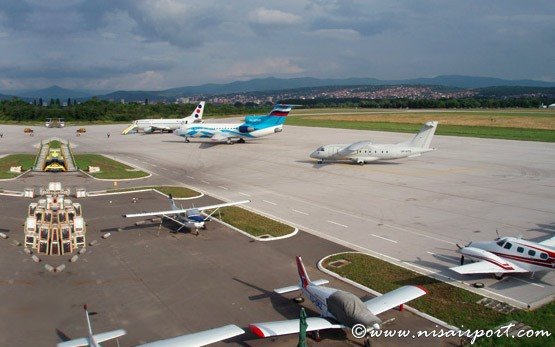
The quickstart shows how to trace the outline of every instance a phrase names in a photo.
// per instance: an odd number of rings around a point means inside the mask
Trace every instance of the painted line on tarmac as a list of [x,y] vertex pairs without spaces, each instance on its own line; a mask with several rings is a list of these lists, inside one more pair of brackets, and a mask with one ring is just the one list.
[[210,184],[210,182],[203,180],[201,180],[201,182],[206,184]]
[[195,178],[191,176],[186,176],[187,178],[192,179],[194,180]]
[[251,195],[241,192],[239,192],[239,194],[247,197],[250,197]]
[[266,200],[262,200],[263,202],[273,205],[277,205],[279,204]]
[[331,223],[345,228],[349,228],[347,227],[349,226],[341,224],[330,220],[326,221],[329,223]]
[[305,215],[309,215],[308,213],[294,209],[292,209],[292,211],[297,213]]
[[225,190],[229,190],[230,189],[224,186],[219,186],[221,185],[217,186],[218,187]]
[[378,238],[394,243],[398,243],[399,242],[388,238],[387,238],[371,233],[370,235],[375,237]]

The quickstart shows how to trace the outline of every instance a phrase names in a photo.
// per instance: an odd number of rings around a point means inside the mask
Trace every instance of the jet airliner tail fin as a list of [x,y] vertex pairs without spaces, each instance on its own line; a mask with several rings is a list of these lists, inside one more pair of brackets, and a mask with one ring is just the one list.
[[412,147],[416,147],[425,149],[429,148],[434,134],[436,130],[438,123],[437,121],[429,121],[424,124],[420,130],[411,141],[406,144]]
[[201,101],[197,106],[193,112],[187,117],[186,117],[182,119],[188,123],[197,123],[202,121],[202,118],[205,105],[205,101]]
[[285,123],[287,117],[293,106],[300,106],[298,105],[294,105],[276,103],[268,115],[253,115],[245,117],[245,122],[249,124],[257,125],[261,124],[271,126],[276,125],[280,125]]

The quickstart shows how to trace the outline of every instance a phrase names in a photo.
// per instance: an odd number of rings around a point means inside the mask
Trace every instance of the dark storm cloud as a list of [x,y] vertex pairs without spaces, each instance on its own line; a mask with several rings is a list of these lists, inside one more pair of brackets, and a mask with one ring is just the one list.
[[161,88],[266,76],[291,77],[301,76],[330,77],[362,76],[390,79],[451,74],[481,75],[508,78],[528,78],[554,80],[553,63],[555,59],[555,2],[542,0],[525,2],[513,0],[469,1],[441,0],[287,0],[262,2],[255,0],[218,1],[166,0],[0,0],[0,89],[34,88],[62,82],[69,87],[130,88]]

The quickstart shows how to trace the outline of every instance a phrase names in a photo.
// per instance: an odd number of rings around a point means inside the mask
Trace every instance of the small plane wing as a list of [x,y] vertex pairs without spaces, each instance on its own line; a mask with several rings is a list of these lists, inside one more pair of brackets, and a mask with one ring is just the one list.
[[427,294],[426,290],[418,286],[406,285],[377,297],[376,297],[365,302],[368,309],[375,315],[377,315],[412,300],[424,295]]
[[[298,333],[300,329],[300,319],[294,319],[292,320],[288,320],[269,322],[255,323],[249,325],[251,332],[252,332],[259,337],[263,338],[267,337]],[[338,324],[325,318],[317,317],[310,317],[306,319],[307,325],[307,331],[311,331],[336,328],[346,328],[342,324]]]
[[123,217],[130,218],[142,217],[159,216],[163,216],[165,217],[182,213],[186,213],[190,210],[196,210],[201,211],[220,208],[223,207],[232,206],[251,202],[248,200],[243,200],[241,201],[211,205],[200,207],[195,207],[187,209],[179,209],[162,211],[152,212],[137,213],[133,214],[127,214]]
[[193,346],[203,346],[221,341],[243,334],[244,330],[235,325],[231,324],[221,327],[212,329],[190,334],[183,335],[168,339],[156,341],[140,345],[142,347],[170,347]]
[[545,240],[541,242],[538,243],[540,244],[549,247],[555,248],[555,237],[552,237],[552,238]]
[[[100,343],[120,337],[126,334],[126,331],[122,329],[96,334],[93,335],[94,340],[98,343]],[[63,342],[57,344],[57,347],[75,347],[90,346],[91,343],[88,338],[79,338]]]
[[506,264],[505,263],[503,267],[495,263],[486,260],[476,262],[450,268],[452,270],[460,274],[475,274],[498,273],[524,273],[528,271],[521,268],[512,263],[505,260]]

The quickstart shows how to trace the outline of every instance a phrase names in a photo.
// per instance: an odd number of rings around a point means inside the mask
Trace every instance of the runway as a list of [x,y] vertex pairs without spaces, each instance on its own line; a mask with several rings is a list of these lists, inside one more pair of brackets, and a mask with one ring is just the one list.
[[401,142],[410,138],[410,134],[286,126],[282,133],[244,144],[218,145],[202,142],[184,143],[182,139],[171,134],[157,135],[118,135],[126,125],[87,126],[87,135],[75,137],[75,128],[57,129],[36,128],[35,138],[23,137],[22,127],[3,126],[4,137],[1,141],[0,153],[29,150],[42,138],[57,136],[67,138],[76,145],[75,152],[105,153],[154,173],[152,181],[163,183],[183,183],[227,200],[251,199],[250,208],[289,222],[302,229],[349,247],[374,254],[422,273],[433,274],[447,281],[483,282],[485,286],[483,294],[496,296],[521,307],[532,306],[552,298],[555,293],[555,277],[554,273],[505,277],[501,282],[487,276],[460,276],[447,269],[459,263],[455,243],[465,244],[472,240],[490,240],[496,237],[496,230],[503,236],[518,236],[537,241],[552,237],[555,232],[555,144],[457,137],[435,136],[431,144],[438,150],[416,158],[358,166],[345,163],[318,165],[307,155],[321,144],[352,142],[369,139],[379,143]]

